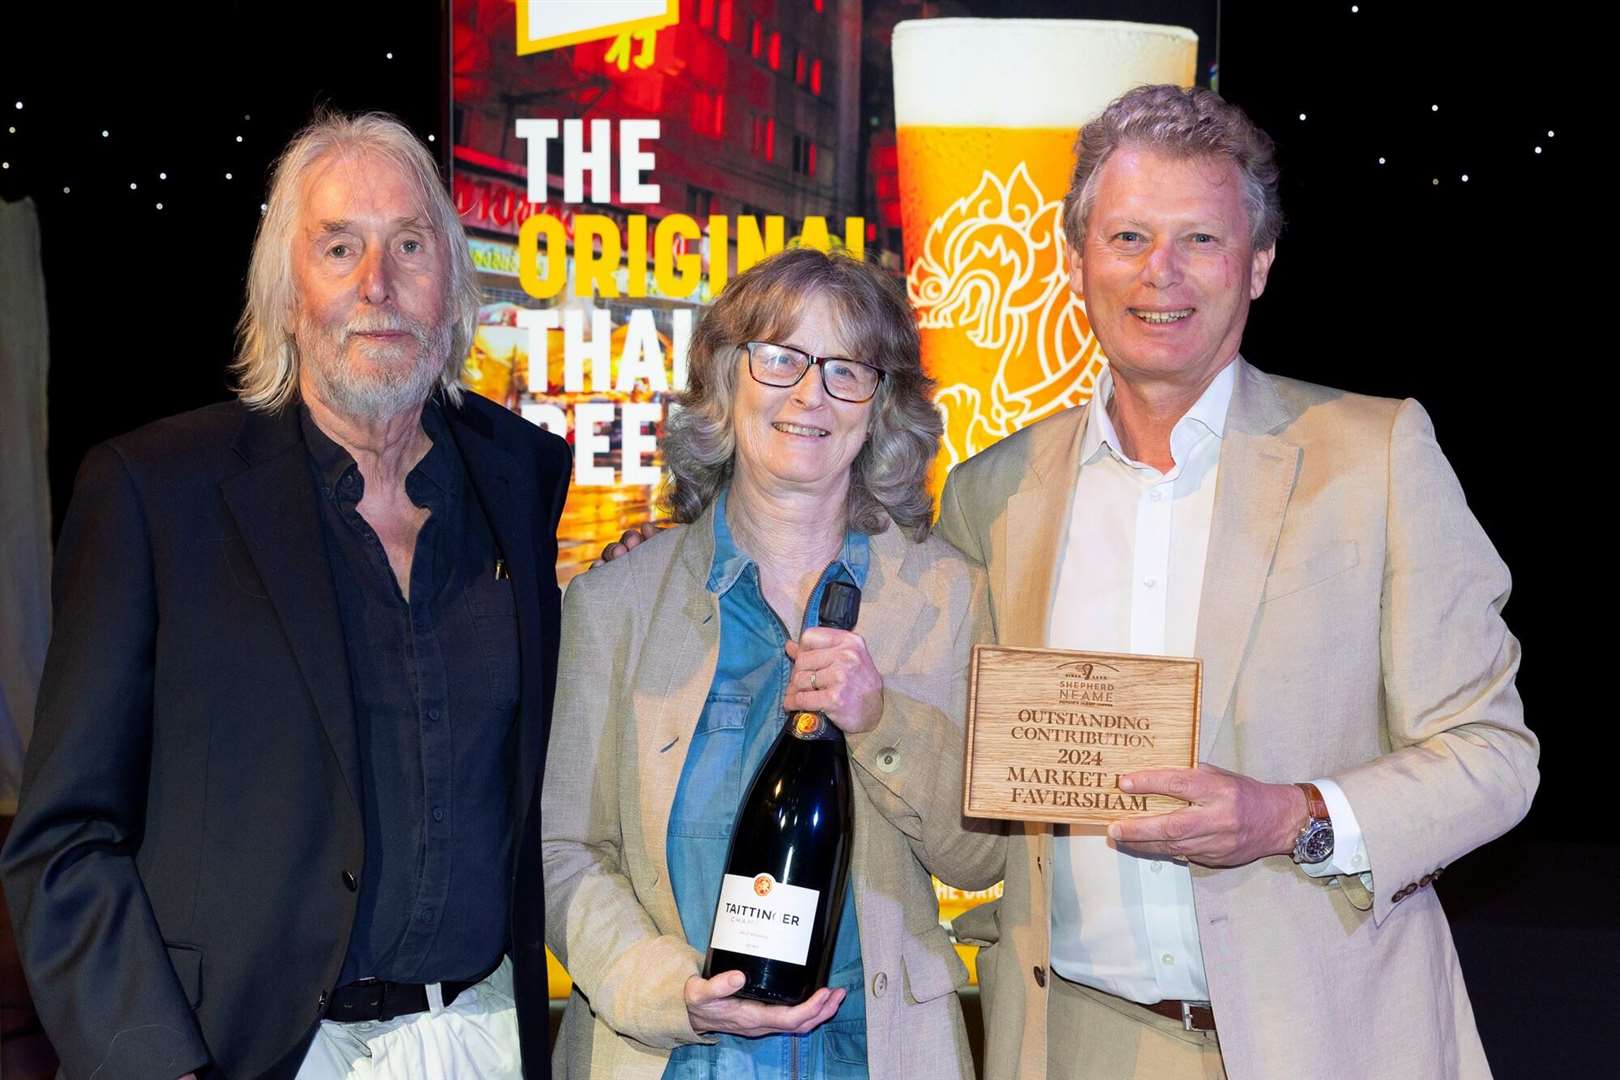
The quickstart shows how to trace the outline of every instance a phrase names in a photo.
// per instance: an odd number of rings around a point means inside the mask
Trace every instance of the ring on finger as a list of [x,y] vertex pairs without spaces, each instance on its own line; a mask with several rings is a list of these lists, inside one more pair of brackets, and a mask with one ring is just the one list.
[[809,685],[811,690],[813,691],[818,689],[818,672],[812,671],[810,674],[810,681]]

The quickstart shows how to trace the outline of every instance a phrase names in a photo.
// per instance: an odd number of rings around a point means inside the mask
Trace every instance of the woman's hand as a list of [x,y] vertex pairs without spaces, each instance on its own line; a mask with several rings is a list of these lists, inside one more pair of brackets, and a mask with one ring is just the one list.
[[883,711],[882,680],[872,661],[863,638],[855,632],[816,626],[803,632],[799,643],[787,642],[787,656],[795,661],[783,706],[790,711],[804,710],[820,712],[844,732],[852,734],[868,731],[876,727]]
[[821,988],[798,1006],[779,1006],[733,997],[744,986],[745,978],[741,971],[727,971],[707,980],[697,975],[689,977],[684,987],[684,999],[693,1030],[699,1034],[720,1033],[749,1037],[783,1033],[801,1035],[809,1032],[834,1016],[846,995],[846,990]]

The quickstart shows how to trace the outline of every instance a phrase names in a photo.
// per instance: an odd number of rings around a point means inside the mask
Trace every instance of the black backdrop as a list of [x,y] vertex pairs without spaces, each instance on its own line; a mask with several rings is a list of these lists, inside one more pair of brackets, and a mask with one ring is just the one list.
[[[1540,6],[1488,19],[1475,4],[1335,3],[1222,4],[1218,86],[1278,139],[1288,222],[1268,291],[1253,311],[1244,352],[1262,368],[1358,391],[1419,398],[1429,410],[1475,510],[1516,575],[1508,616],[1526,651],[1520,681],[1531,726],[1544,738],[1542,791],[1525,825],[1452,868],[1441,886],[1497,1075],[1612,1074],[1597,1058],[1597,1027],[1620,996],[1620,929],[1613,914],[1616,846],[1599,794],[1617,746],[1610,708],[1594,702],[1603,646],[1604,462],[1600,442],[1614,406],[1591,373],[1608,365],[1574,328],[1607,315],[1581,249],[1604,241],[1606,215],[1577,180],[1573,150],[1585,136],[1568,103],[1568,42]],[[78,462],[93,442],[157,417],[220,399],[269,158],[318,104],[389,110],[443,142],[441,5],[435,2],[359,5],[288,0],[280,4],[156,5],[111,14],[65,3],[12,5],[0,20],[0,198],[34,197],[41,211],[51,339],[50,465],[58,520]],[[990,3],[934,4],[945,11],[1045,15],[1073,13],[1061,0]],[[1092,14],[1152,18],[1154,3],[1087,4]]]

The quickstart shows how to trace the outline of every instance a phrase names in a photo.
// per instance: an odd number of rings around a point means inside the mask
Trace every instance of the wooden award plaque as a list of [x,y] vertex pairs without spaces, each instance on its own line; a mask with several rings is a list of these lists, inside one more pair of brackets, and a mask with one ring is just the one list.
[[970,679],[964,788],[965,816],[1101,826],[1121,818],[1169,812],[1186,804],[1170,796],[1130,794],[1118,790],[1119,775],[1145,769],[1192,766],[1196,763],[1202,670],[1198,659],[981,645],[974,648]]

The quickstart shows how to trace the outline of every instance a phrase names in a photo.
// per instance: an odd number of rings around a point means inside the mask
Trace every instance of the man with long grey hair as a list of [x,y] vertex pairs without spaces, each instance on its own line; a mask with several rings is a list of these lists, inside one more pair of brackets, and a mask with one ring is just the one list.
[[1148,85],[1125,94],[1083,128],[1064,216],[1071,277],[1110,363],[1090,404],[1030,426],[957,467],[943,492],[940,531],[987,568],[998,640],[1011,645],[1201,657],[1204,675],[1197,767],[1127,774],[1124,790],[1172,795],[1186,808],[1111,824],[1107,836],[1020,823],[1008,843],[1004,898],[955,920],[959,939],[979,942],[990,1078],[1472,1077],[1489,1075],[1445,918],[1431,884],[1446,864],[1502,833],[1524,816],[1537,783],[1537,748],[1514,684],[1520,649],[1500,617],[1510,583],[1416,402],[1368,398],[1261,373],[1238,354],[1243,328],[1273,265],[1281,222],[1272,141],[1238,109],[1207,90]]
[[58,548],[55,625],[18,815],[0,864],[38,1010],[69,1077],[545,1076],[549,1074],[537,791],[548,735],[557,651],[556,527],[570,476],[566,444],[458,386],[479,303],[465,238],[430,154],[402,124],[386,115],[319,115],[280,157],[254,250],[240,335],[237,400],[161,421],[93,449],[82,467]]

